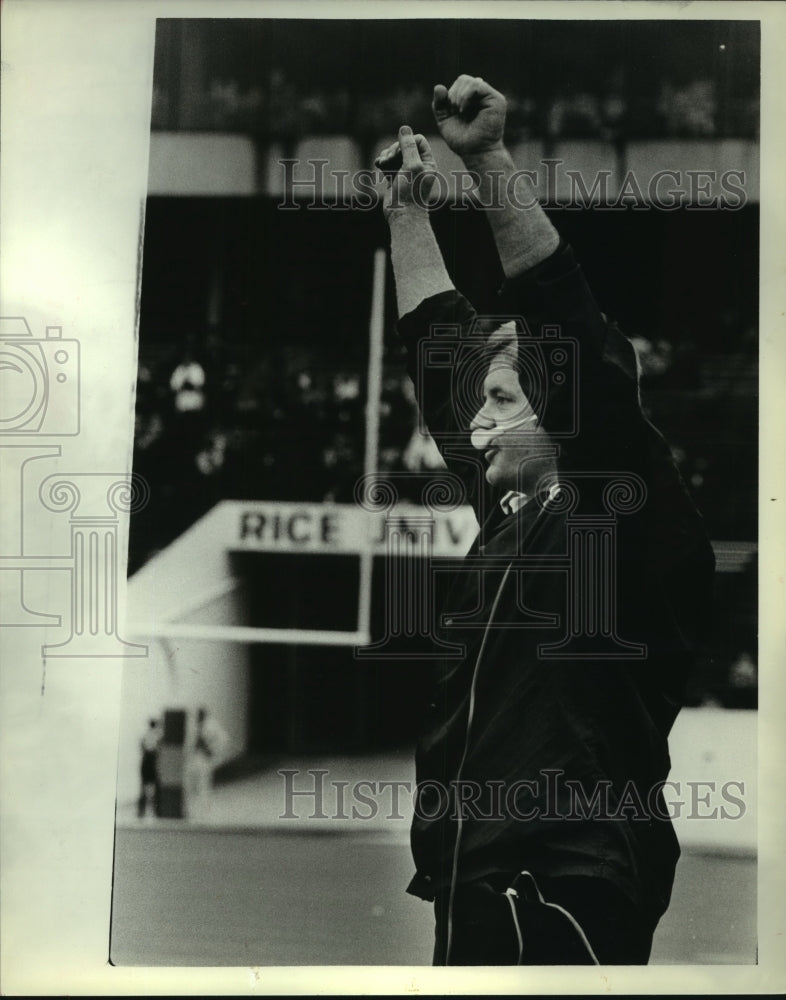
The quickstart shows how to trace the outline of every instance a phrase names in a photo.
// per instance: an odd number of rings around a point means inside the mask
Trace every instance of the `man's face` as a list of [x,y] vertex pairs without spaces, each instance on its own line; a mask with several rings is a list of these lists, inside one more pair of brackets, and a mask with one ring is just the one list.
[[503,358],[491,362],[483,384],[483,405],[470,424],[472,445],[483,453],[487,466],[485,476],[491,486],[533,494],[538,480],[546,474],[556,472],[555,450],[547,433],[538,425],[537,418],[521,387],[515,368]]

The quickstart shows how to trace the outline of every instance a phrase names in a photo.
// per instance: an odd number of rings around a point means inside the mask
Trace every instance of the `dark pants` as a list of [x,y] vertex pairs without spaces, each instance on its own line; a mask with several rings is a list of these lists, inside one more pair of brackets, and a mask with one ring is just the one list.
[[[438,893],[435,902],[436,933],[433,965],[563,965],[598,964],[646,965],[650,955],[654,927],[620,889],[604,879],[574,876],[535,880],[511,876],[490,876],[486,879],[456,887],[449,953],[447,956],[449,892]],[[505,896],[505,888],[513,883],[516,896]]]
[[153,812],[155,816],[160,816],[160,785],[158,774],[157,753],[147,750],[143,752],[140,777],[141,781],[140,795],[138,800],[137,813],[139,817],[145,816],[149,797],[152,791],[152,800]]

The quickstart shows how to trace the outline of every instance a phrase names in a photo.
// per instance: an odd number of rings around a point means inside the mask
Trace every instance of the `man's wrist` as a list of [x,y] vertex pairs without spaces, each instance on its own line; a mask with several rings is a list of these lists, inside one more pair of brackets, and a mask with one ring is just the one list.
[[513,166],[512,158],[504,143],[500,141],[499,143],[485,149],[462,154],[462,159],[468,170],[480,173],[484,171],[504,169]]
[[396,209],[389,217],[391,260],[394,274],[399,318],[417,308],[422,301],[438,293],[454,288],[432,229],[428,212],[422,208],[412,205]]
[[417,227],[425,225],[430,226],[429,213],[428,208],[412,202],[388,208],[385,214],[390,229],[397,227]]

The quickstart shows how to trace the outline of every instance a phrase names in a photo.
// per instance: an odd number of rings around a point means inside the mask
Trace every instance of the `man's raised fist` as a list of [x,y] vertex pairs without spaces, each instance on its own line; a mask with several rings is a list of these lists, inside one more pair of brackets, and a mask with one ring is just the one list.
[[507,104],[504,96],[479,77],[460,75],[449,89],[439,83],[434,89],[432,107],[440,134],[450,148],[460,156],[484,153],[502,147]]

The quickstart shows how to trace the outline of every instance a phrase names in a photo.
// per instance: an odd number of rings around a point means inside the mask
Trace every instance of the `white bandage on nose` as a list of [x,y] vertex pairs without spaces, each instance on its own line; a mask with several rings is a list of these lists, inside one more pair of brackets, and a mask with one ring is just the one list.
[[475,428],[471,433],[471,443],[473,447],[479,450],[485,450],[491,440],[498,431],[497,425],[493,424],[487,428]]
[[471,444],[477,449],[485,449],[499,433],[506,433],[519,427],[523,428],[527,426],[532,430],[537,422],[537,414],[528,412],[521,416],[495,422],[489,421],[489,427],[476,427],[471,433]]
[[520,417],[516,417],[509,420],[497,422],[496,427],[501,430],[506,431],[512,430],[518,427],[537,422],[537,413],[529,412]]

